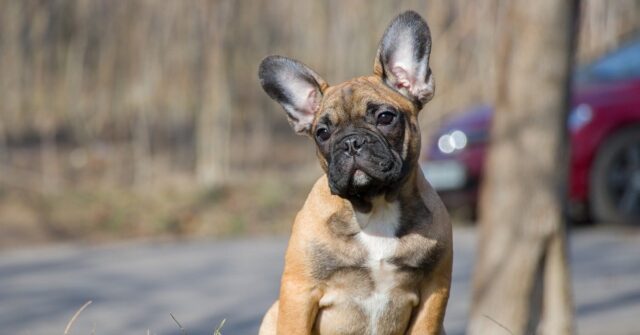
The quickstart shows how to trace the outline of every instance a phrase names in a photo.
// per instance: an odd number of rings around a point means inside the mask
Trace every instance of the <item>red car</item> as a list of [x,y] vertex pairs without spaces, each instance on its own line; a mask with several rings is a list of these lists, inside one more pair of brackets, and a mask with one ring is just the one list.
[[[570,172],[568,190],[568,214],[574,218],[589,217],[598,221],[640,225],[640,37],[578,71],[574,83],[573,106],[568,119],[571,146]],[[453,208],[465,205],[476,206],[478,186],[483,174],[483,167],[488,146],[489,132],[493,111],[492,107],[478,106],[460,114],[443,125],[435,135],[422,165],[427,178],[439,192],[447,205]]]

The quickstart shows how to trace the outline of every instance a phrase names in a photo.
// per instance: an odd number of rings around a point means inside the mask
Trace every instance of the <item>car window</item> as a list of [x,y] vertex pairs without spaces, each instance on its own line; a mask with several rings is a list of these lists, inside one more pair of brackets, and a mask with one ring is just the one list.
[[627,45],[608,55],[593,64],[588,72],[590,79],[601,80],[619,80],[640,77],[640,40],[639,40]]

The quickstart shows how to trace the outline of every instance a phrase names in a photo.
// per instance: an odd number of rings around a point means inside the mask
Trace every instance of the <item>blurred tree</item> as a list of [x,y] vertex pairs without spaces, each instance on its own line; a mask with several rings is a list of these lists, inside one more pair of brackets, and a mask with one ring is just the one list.
[[200,98],[201,104],[197,118],[196,131],[197,135],[196,170],[197,178],[202,185],[209,187],[220,186],[228,181],[231,144],[231,121],[233,109],[229,90],[227,68],[224,61],[226,31],[233,16],[231,11],[238,5],[234,2],[227,0],[214,3],[205,3],[205,8],[213,13],[213,18],[208,21],[206,25],[208,40],[204,42],[203,66],[205,74],[201,84]]
[[498,21],[500,36],[498,51],[496,112],[491,137],[492,143],[488,160],[487,173],[481,196],[480,219],[480,240],[477,266],[474,275],[474,290],[468,334],[496,334],[502,327],[514,334],[573,334],[572,303],[566,255],[566,237],[562,211],[562,187],[565,183],[567,168],[567,145],[566,122],[569,105],[569,87],[575,38],[578,1],[541,0],[529,1],[503,2],[499,10]]

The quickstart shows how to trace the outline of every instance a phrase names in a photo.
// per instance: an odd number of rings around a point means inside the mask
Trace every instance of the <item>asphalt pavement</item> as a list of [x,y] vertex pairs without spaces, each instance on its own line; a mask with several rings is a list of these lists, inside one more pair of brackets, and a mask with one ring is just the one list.
[[[174,315],[189,335],[210,334],[225,319],[222,335],[255,334],[263,314],[277,295],[286,241],[285,237],[218,241],[189,240],[166,242],[141,241],[113,244],[107,246],[61,245],[0,252],[0,334],[23,335],[41,335],[63,334],[65,327],[77,309],[88,301],[93,302],[78,316],[70,334],[139,334],[178,335],[183,334],[169,314]],[[597,228],[572,232],[570,242],[573,285],[579,334],[640,334],[640,231],[613,231]],[[459,228],[454,231],[455,252],[453,286],[445,324],[449,334],[464,334],[470,299],[470,285],[476,236],[474,228]]]

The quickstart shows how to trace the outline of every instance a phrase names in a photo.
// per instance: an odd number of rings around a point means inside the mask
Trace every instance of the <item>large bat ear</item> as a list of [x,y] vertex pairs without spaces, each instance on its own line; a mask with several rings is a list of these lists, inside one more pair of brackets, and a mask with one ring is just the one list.
[[374,74],[379,76],[391,87],[417,104],[419,108],[432,99],[435,91],[435,82],[429,66],[429,60],[431,48],[431,36],[429,27],[422,17],[414,11],[408,11],[401,14],[394,19],[386,30],[380,43],[374,65]]
[[259,76],[261,84],[266,93],[273,99],[282,105],[287,114],[289,122],[294,129],[299,134],[308,134],[312,123],[316,114],[319,109],[322,95],[328,84],[312,70],[303,64],[295,60],[280,56],[268,56],[261,63],[259,67]]

